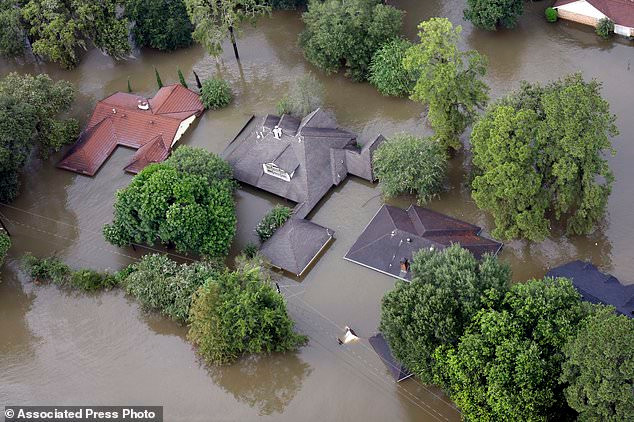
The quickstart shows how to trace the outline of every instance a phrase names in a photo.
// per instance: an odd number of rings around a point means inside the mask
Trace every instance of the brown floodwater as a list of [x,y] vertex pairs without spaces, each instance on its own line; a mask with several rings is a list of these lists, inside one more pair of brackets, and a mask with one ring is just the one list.
[[[249,420],[460,420],[460,413],[441,392],[411,379],[396,386],[365,341],[341,348],[335,340],[344,325],[351,325],[362,338],[377,332],[381,296],[393,287],[395,280],[341,259],[383,201],[377,186],[352,177],[328,194],[309,218],[336,231],[336,240],[303,280],[280,278],[298,329],[310,336],[310,343],[296,353],[244,359],[229,367],[208,368],[201,364],[185,339],[186,329],[159,316],[146,313],[120,290],[96,294],[82,294],[48,286],[35,286],[19,271],[18,257],[28,250],[39,256],[55,254],[74,266],[115,271],[149,251],[115,248],[104,241],[99,230],[112,217],[113,192],[129,183],[130,177],[121,170],[133,152],[120,147],[93,179],[54,168],[59,155],[46,162],[33,161],[24,175],[22,194],[11,206],[0,206],[0,211],[13,236],[13,247],[3,268],[0,289],[0,404],[113,405],[163,405],[168,421]],[[476,30],[462,20],[462,0],[394,1],[407,12],[404,34],[414,39],[418,21],[442,15],[463,26],[464,46],[477,49],[489,58],[488,82],[493,99],[518,86],[521,79],[544,82],[576,71],[600,80],[622,133],[612,141],[617,154],[609,159],[617,177],[604,224],[588,237],[570,237],[558,234],[541,243],[507,242],[500,256],[512,265],[515,281],[542,276],[549,267],[574,259],[588,259],[628,283],[634,282],[634,143],[634,67],[634,43],[623,39],[602,42],[590,28],[564,22],[548,25],[542,17],[546,2],[530,3],[517,29],[492,33]],[[368,136],[405,131],[422,135],[430,133],[423,121],[423,107],[408,100],[382,97],[371,86],[320,73],[305,62],[295,40],[303,27],[297,13],[283,12],[261,20],[257,29],[248,28],[238,42],[242,63],[238,67],[229,46],[220,62],[208,56],[199,46],[175,52],[137,51],[134,58],[118,63],[94,50],[87,52],[77,70],[64,71],[53,65],[0,61],[0,77],[10,71],[50,74],[53,78],[71,80],[79,90],[72,114],[85,123],[96,101],[117,90],[125,90],[128,76],[134,90],[151,96],[156,89],[153,68],[158,67],[164,82],[176,83],[178,66],[193,86],[192,68],[203,78],[218,74],[230,81],[236,98],[226,110],[206,112],[180,142],[220,153],[250,115],[271,112],[292,81],[311,71],[325,84],[325,105],[334,111],[340,124]],[[453,159],[446,192],[428,206],[491,230],[492,218],[476,208],[465,186],[465,153]],[[238,232],[232,254],[254,239],[253,227],[269,208],[282,200],[246,187],[237,193]],[[412,198],[401,198],[390,202],[406,206]]]

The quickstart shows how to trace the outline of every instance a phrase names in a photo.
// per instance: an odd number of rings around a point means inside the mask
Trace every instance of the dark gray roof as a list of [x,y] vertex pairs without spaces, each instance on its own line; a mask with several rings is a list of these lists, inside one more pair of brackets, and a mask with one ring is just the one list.
[[632,318],[634,315],[634,285],[622,285],[618,279],[611,275],[600,272],[592,263],[576,260],[550,270],[546,275],[552,277],[565,277],[571,279],[574,286],[580,293],[584,300],[594,303],[601,303],[614,306],[618,312]]
[[486,253],[496,254],[502,247],[501,243],[479,236],[481,229],[477,226],[453,218],[419,206],[413,205],[406,210],[393,206],[383,205],[376,214],[347,253],[344,258],[351,261],[394,277],[406,280],[411,280],[411,272],[401,272],[400,261],[405,258],[410,262],[417,251],[424,248],[433,249],[443,249],[456,242],[479,258]]
[[408,369],[398,362],[396,360],[391,353],[391,349],[381,333],[379,333],[369,338],[369,342],[375,351],[379,356],[397,383],[412,376]]
[[[354,161],[354,174],[369,180],[373,178],[371,167],[371,155],[378,143],[371,143],[372,150],[363,151],[352,154],[335,154],[331,152],[348,150],[354,146],[357,138],[355,134],[338,128],[333,118],[321,109],[317,109],[301,120],[287,115],[280,116],[268,115],[261,120],[249,123],[230,144],[223,154],[234,169],[234,175],[237,180],[267,191],[297,203],[294,214],[298,218],[304,218],[331,188],[343,181],[349,172],[345,165],[346,161]],[[290,182],[265,173],[262,166],[267,163],[273,163],[290,174],[294,172]],[[276,139],[272,132],[276,125],[283,129],[281,139]]]
[[276,267],[280,268],[298,276],[301,276],[310,264],[333,237],[334,231],[306,220],[295,218],[291,218],[281,227],[276,230],[272,237],[263,243],[260,252]]

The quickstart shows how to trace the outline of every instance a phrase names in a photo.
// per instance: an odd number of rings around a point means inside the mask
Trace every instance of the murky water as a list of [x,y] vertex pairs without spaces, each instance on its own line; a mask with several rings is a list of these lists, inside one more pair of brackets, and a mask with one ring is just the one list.
[[[381,296],[392,287],[394,280],[341,259],[382,202],[378,188],[352,177],[328,195],[310,218],[336,231],[336,240],[303,280],[281,279],[299,329],[311,336],[310,344],[295,354],[246,359],[230,367],[209,369],[200,364],[184,338],[186,329],[155,315],[148,315],[120,291],[91,295],[63,291],[53,286],[34,286],[20,274],[16,260],[25,250],[41,255],[57,254],[72,265],[116,270],[148,251],[115,248],[104,242],[99,229],[112,218],[113,192],[131,180],[122,170],[133,151],[119,148],[94,179],[55,169],[55,160],[32,163],[24,179],[23,194],[9,207],[0,207],[12,233],[14,245],[3,271],[0,287],[0,404],[152,404],[165,406],[166,420],[191,421],[224,420],[459,420],[460,414],[443,394],[412,379],[396,386],[366,343],[340,348],[334,339],[343,325],[352,325],[363,338],[376,332]],[[492,33],[478,31],[462,21],[461,0],[416,2],[403,0],[394,2],[407,11],[405,35],[414,38],[418,21],[443,15],[464,26],[464,43],[489,57],[488,81],[494,98],[519,85],[519,80],[546,81],[578,70],[605,83],[603,92],[617,116],[621,135],[613,140],[617,155],[610,159],[617,179],[609,204],[609,215],[602,227],[590,236],[572,238],[559,235],[541,243],[513,242],[506,245],[500,257],[511,262],[516,280],[542,276],[547,268],[574,258],[588,259],[627,282],[634,282],[634,165],[634,121],[631,117],[634,104],[634,43],[624,40],[600,41],[591,29],[569,23],[547,24],[542,16],[544,1],[530,4],[517,30]],[[53,66],[0,62],[0,76],[8,72],[42,72],[74,82],[80,92],[73,113],[85,123],[95,101],[117,90],[125,90],[128,76],[134,90],[150,95],[156,90],[152,65],[158,67],[164,82],[176,82],[178,66],[193,86],[192,68],[203,78],[219,73],[230,81],[237,97],[227,110],[207,112],[181,141],[220,153],[249,115],[271,112],[291,81],[311,70],[325,85],[327,106],[334,110],[340,124],[368,135],[406,131],[424,135],[430,131],[422,123],[422,107],[410,101],[381,97],[371,86],[321,74],[305,62],[295,40],[303,25],[295,13],[279,13],[270,19],[263,19],[256,30],[247,29],[239,44],[242,66],[238,68],[229,49],[219,63],[198,47],[167,54],[143,51],[134,59],[118,64],[94,50],[87,53],[78,69],[68,73]],[[447,192],[428,206],[491,230],[491,219],[476,208],[464,186],[463,155],[453,159]],[[238,193],[238,233],[233,252],[254,239],[253,226],[278,199],[247,187]],[[407,206],[412,201],[404,197],[394,203]]]

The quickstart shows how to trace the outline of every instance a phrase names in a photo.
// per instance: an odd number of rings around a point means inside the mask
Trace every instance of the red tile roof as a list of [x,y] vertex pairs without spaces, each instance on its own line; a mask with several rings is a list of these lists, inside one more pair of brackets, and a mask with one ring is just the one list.
[[[125,167],[126,171],[136,174],[150,163],[162,161],[168,157],[175,136],[182,121],[194,115],[199,116],[205,110],[197,93],[177,84],[161,88],[153,98],[149,99],[133,94],[118,92],[98,102],[86,127],[75,144],[58,164],[57,167],[93,177],[117,146],[124,146],[138,149],[130,163]],[[145,103],[148,109],[141,109]]]
[[557,0],[553,7],[558,7],[579,1],[586,1],[617,24],[628,27],[634,28],[634,0]]

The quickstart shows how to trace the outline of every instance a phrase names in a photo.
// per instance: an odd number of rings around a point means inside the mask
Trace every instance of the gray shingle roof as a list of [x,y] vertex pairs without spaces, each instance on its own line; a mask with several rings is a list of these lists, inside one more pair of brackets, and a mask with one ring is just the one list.
[[[239,181],[259,188],[298,203],[293,214],[299,218],[305,217],[331,188],[343,181],[349,172],[345,161],[354,161],[354,174],[372,181],[371,155],[380,142],[368,143],[368,150],[357,151],[355,146],[357,138],[355,134],[338,128],[334,119],[320,108],[300,120],[288,115],[281,116],[267,115],[262,119],[249,123],[229,145],[223,154],[234,169],[234,176]],[[262,166],[267,163],[273,163],[290,174],[294,172],[290,182],[265,173]],[[275,126],[282,128],[282,136],[277,140],[272,131]],[[346,151],[346,153],[332,153],[332,151]]]
[[327,245],[333,237],[334,231],[304,219],[291,218],[284,225],[277,229],[273,235],[261,246],[260,253],[269,259],[274,266],[280,268],[298,276],[301,276],[310,264]]
[[412,376],[409,370],[397,361],[393,356],[390,348],[387,342],[381,333],[379,333],[369,338],[369,342],[390,372],[395,381],[399,382]]
[[631,318],[634,317],[634,285],[622,285],[619,280],[612,275],[603,273],[597,269],[597,267],[588,262],[576,260],[550,270],[546,275],[552,277],[565,277],[571,279],[574,286],[580,293],[584,300],[594,303],[601,303],[614,306],[618,312]]
[[464,248],[472,252],[477,259],[486,253],[497,253],[502,247],[501,243],[479,236],[481,229],[477,226],[453,218],[428,209],[412,205],[407,210],[389,205],[383,205],[347,253],[344,258],[348,260],[391,276],[405,280],[411,280],[411,271],[403,272],[400,267],[400,262],[403,258],[410,262],[417,251],[424,248],[440,250],[447,247],[454,243],[458,243]]

